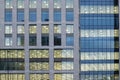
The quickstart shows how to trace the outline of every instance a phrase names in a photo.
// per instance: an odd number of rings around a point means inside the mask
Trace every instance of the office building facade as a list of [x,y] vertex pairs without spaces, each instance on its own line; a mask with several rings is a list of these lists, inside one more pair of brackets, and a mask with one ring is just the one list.
[[0,80],[119,80],[119,6],[120,0],[0,0],[0,58]]

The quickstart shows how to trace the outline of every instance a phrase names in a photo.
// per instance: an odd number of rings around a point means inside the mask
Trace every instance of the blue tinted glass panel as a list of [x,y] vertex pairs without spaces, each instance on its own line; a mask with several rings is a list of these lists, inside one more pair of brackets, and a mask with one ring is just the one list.
[[69,46],[73,46],[74,44],[74,39],[73,35],[67,35],[66,38],[66,45]]
[[36,11],[30,11],[29,14],[29,21],[35,22],[36,20]]
[[24,22],[24,11],[22,10],[18,11],[17,12],[17,21],[20,22]]
[[54,21],[57,22],[61,21],[61,11],[54,11]]
[[74,15],[73,11],[66,11],[66,21],[73,21]]
[[99,38],[81,38],[80,40],[80,44],[81,48],[99,48],[97,49],[102,48],[114,48],[114,38],[103,38],[97,37]]
[[12,20],[12,11],[11,10],[9,11],[6,10],[5,13],[5,22],[11,22]]
[[41,16],[42,21],[49,21],[49,12],[47,11],[42,11]]

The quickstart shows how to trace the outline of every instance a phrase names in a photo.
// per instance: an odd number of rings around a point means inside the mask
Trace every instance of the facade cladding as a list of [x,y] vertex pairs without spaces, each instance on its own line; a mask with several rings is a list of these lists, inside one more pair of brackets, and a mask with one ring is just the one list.
[[120,0],[0,0],[0,58],[0,80],[120,80],[119,73],[119,6]]

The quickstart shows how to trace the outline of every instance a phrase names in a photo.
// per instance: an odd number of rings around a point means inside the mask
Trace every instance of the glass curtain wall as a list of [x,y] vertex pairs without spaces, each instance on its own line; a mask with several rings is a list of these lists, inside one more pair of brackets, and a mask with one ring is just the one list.
[[118,80],[119,64],[119,57],[118,59],[119,53],[119,22],[118,5],[118,0],[80,0],[80,37],[79,41],[80,39],[80,80]]

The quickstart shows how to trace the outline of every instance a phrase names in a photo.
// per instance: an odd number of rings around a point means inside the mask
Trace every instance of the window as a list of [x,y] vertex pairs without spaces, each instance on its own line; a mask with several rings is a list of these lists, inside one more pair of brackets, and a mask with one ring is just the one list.
[[5,25],[5,34],[12,34],[12,25]]
[[24,35],[17,35],[17,45],[20,46],[24,46]]
[[12,4],[13,6],[12,1],[13,0],[5,0],[5,8],[13,8]]
[[49,32],[49,25],[42,25],[42,34],[48,34]]
[[29,8],[36,8],[37,4],[37,1],[35,0],[29,0]]
[[20,22],[24,22],[24,11],[22,10],[18,10],[17,13],[17,21]]
[[11,35],[9,36],[5,36],[5,46],[12,46],[12,36]]
[[25,80],[25,75],[20,73],[21,74],[14,74],[16,73],[12,74],[14,73],[8,74],[7,72],[6,74],[0,73],[0,77],[1,75],[0,80]]
[[61,0],[54,0],[54,8],[61,8]]
[[48,34],[46,35],[42,34],[41,43],[42,46],[49,46],[49,35]]
[[49,8],[49,0],[42,0],[42,4],[41,2],[42,8]]
[[74,1],[73,3],[73,1],[75,0],[66,0],[66,8],[73,8]]
[[73,21],[74,15],[73,11],[66,11],[66,21]]
[[41,16],[41,21],[49,21],[49,11],[43,11],[42,9]]
[[17,33],[20,34],[24,34],[24,25],[22,24],[18,25],[17,26]]
[[34,22],[36,21],[36,17],[37,13],[36,15],[36,10],[30,10],[29,13],[29,21]]
[[67,34],[72,33],[73,33],[73,25],[66,25],[66,33],[69,33]]
[[73,46],[74,44],[74,36],[72,35],[66,35],[66,46]]
[[24,8],[24,0],[17,0],[17,8]]
[[29,45],[32,46],[36,46],[37,40],[36,35],[29,35]]
[[54,33],[57,34],[61,33],[61,25],[57,24],[55,24],[54,27]]
[[37,26],[35,25],[29,25],[29,33],[32,34],[36,34],[36,30]]
[[49,78],[49,74],[30,74],[30,80],[51,80]]
[[73,70],[73,62],[61,61],[63,62],[54,62],[54,69],[57,70]]
[[73,78],[73,74],[56,74],[58,73],[54,74],[54,80],[75,80]]
[[12,10],[5,10],[5,22],[12,22]]
[[30,70],[49,70],[49,62],[30,62]]
[[54,21],[56,22],[60,22],[61,20],[61,11],[54,11]]
[[64,49],[62,50],[54,50],[54,58],[73,58],[73,49]]
[[40,50],[36,50],[32,49],[34,50],[30,50],[30,58],[49,58],[49,50],[45,49]]
[[54,45],[56,46],[60,46],[61,44],[61,35],[54,35]]
[[13,58],[11,59],[18,58],[16,59],[20,58],[24,59],[24,50],[11,50],[7,49],[9,50],[0,50],[0,56],[1,60],[3,58]]

